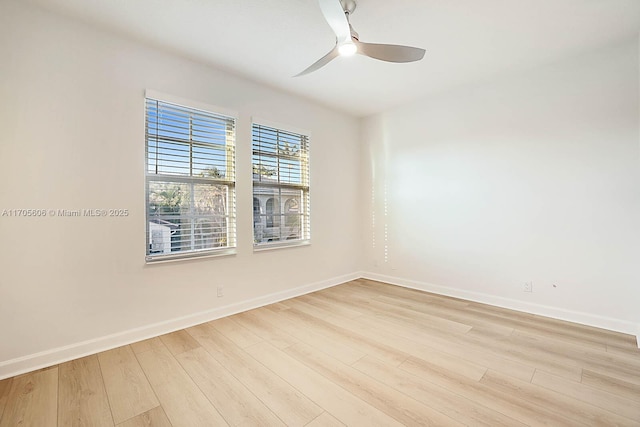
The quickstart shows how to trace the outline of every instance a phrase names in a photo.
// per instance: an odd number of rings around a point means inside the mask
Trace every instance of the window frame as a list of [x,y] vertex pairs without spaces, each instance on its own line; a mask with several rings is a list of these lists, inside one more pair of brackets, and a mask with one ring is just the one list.
[[[311,180],[310,172],[311,168],[311,149],[311,132],[305,130],[259,118],[252,117],[251,130],[252,200],[255,200],[257,196],[255,192],[256,187],[271,188],[277,190],[278,195],[264,196],[264,202],[260,205],[261,215],[267,222],[271,214],[273,223],[277,223],[279,228],[289,227],[288,218],[285,211],[285,205],[291,197],[286,197],[281,190],[301,191],[300,201],[297,200],[300,211],[297,215],[301,222],[299,229],[302,236],[296,239],[288,240],[280,240],[269,242],[256,242],[256,215],[255,203],[252,210],[253,245],[254,252],[300,246],[306,246],[311,244],[311,198],[310,194]],[[301,183],[269,182],[255,179],[254,166],[254,158],[256,154],[255,147],[255,131],[257,126],[290,135],[296,135],[304,139],[305,150],[301,154],[302,158],[300,167]],[[267,212],[267,201],[272,197],[277,198],[279,205],[271,213]],[[271,154],[270,157],[280,157],[280,154]]]
[[[145,259],[146,263],[160,263],[164,262],[230,255],[237,253],[237,227],[236,194],[237,183],[236,170],[237,130],[238,120],[238,114],[234,111],[208,104],[177,97],[152,90],[146,90],[144,98],[145,174]],[[227,135],[225,139],[225,156],[224,161],[227,165],[224,178],[214,177],[201,177],[193,175],[194,162],[190,153],[189,166],[189,175],[159,173],[149,173],[149,129],[147,104],[149,100],[172,105],[195,112],[201,112],[224,119],[232,126],[231,138]],[[193,246],[188,250],[171,253],[151,254],[150,213],[150,195],[149,190],[151,182],[165,182],[183,185],[188,184],[193,189],[195,185],[201,184],[224,187],[226,194],[224,198],[226,210],[224,216],[225,222],[226,246],[195,249]],[[189,145],[191,154],[191,147],[201,147],[203,144],[191,139],[184,143]],[[196,233],[197,224],[191,224],[192,234]],[[197,215],[191,212],[186,216],[193,216],[192,221]]]

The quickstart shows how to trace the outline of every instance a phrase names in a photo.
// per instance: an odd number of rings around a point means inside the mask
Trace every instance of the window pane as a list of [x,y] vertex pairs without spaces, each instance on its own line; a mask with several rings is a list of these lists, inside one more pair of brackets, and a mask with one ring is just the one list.
[[161,253],[165,254],[186,251],[216,248],[228,246],[228,226],[229,216],[228,212],[229,190],[228,186],[209,184],[166,182],[150,181],[148,197],[149,215],[150,253]]
[[254,185],[253,197],[254,211],[254,243],[257,244],[300,239],[305,238],[304,229],[305,220],[304,207],[304,191],[300,190],[284,188],[263,187]]
[[279,166],[280,174],[280,182],[284,183],[301,184],[302,180],[301,169],[301,164],[299,160],[295,160],[283,158],[280,161],[280,168]]
[[224,179],[226,175],[226,153],[224,147],[204,146],[192,145],[192,176],[205,177]]
[[235,127],[234,120],[230,118],[148,99],[147,104],[147,173],[153,174],[189,176],[233,180],[233,151]]

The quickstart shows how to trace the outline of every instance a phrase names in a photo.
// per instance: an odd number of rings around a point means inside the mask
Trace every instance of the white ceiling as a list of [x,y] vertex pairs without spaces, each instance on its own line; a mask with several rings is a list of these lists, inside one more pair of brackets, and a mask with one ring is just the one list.
[[29,0],[46,8],[189,57],[247,77],[253,80],[298,94],[357,116],[369,115],[451,87],[512,70],[530,67],[637,36],[640,28],[640,0],[360,0],[351,20],[362,41],[411,45],[424,48],[428,51],[423,61],[409,64],[390,64],[359,56],[337,59],[319,71],[303,77],[291,78],[331,49],[336,39],[325,21],[316,0]]

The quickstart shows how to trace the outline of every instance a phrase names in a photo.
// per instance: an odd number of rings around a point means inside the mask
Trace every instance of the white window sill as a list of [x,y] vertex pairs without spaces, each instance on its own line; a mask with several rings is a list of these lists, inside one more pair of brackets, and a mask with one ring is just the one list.
[[237,251],[236,248],[226,248],[228,249],[223,249],[211,251],[193,252],[181,254],[167,255],[161,255],[153,257],[148,256],[144,259],[146,264],[157,264],[162,263],[195,260],[206,258],[229,256],[236,255]]
[[303,241],[286,242],[282,242],[266,243],[258,245],[254,245],[253,252],[260,252],[281,249],[292,248],[306,246],[310,246],[311,243],[310,240],[301,240]]

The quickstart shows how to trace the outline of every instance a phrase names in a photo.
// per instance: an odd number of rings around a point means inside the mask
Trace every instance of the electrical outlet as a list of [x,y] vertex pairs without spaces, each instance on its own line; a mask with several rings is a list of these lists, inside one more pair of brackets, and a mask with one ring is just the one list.
[[224,287],[223,285],[219,285],[217,288],[217,297],[223,297],[224,295]]
[[523,286],[523,291],[526,292],[532,292],[532,283],[530,280],[529,282],[525,282]]

